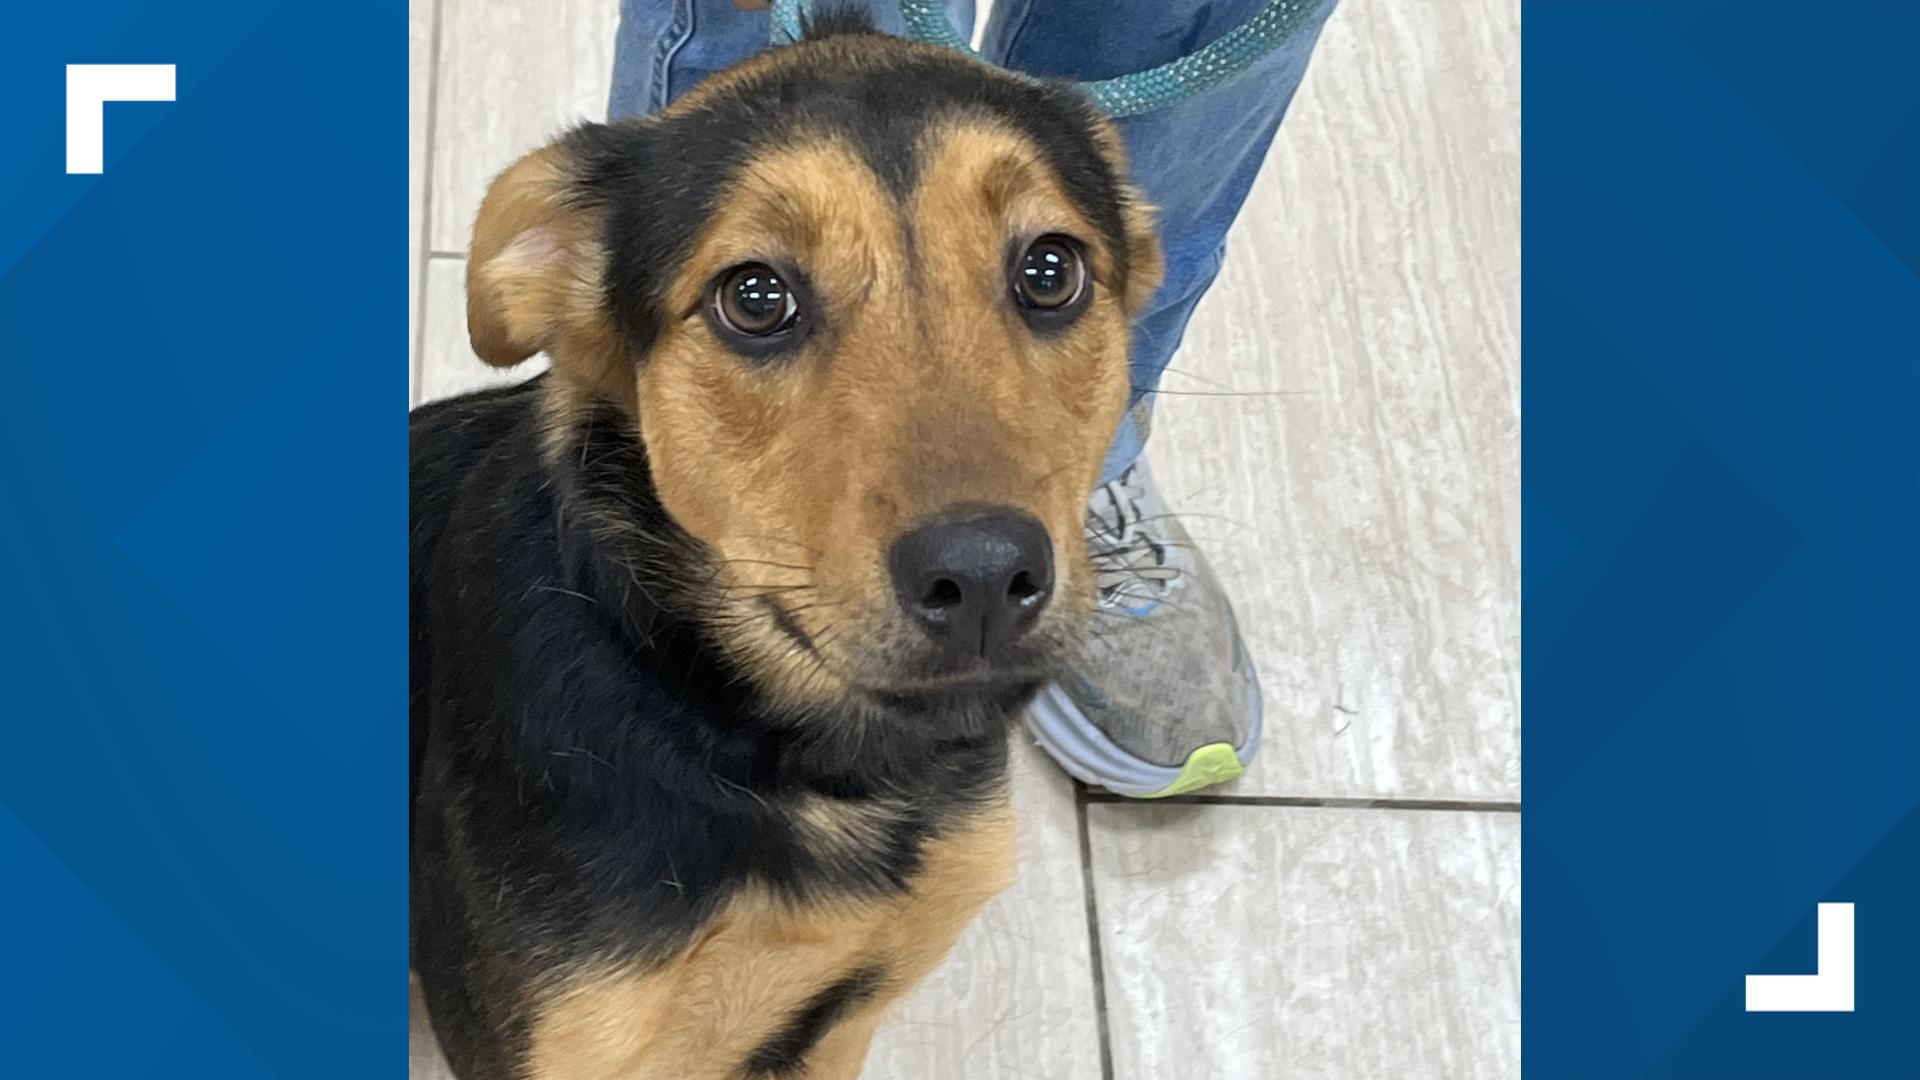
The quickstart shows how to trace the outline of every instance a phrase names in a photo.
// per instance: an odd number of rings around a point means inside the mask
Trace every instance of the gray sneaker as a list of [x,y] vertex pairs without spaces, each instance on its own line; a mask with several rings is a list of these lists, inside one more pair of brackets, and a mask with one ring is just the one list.
[[1100,596],[1091,639],[1076,666],[1042,690],[1029,710],[1029,727],[1039,744],[1072,776],[1123,795],[1147,799],[1180,794],[1238,777],[1253,757],[1261,735],[1261,696],[1254,664],[1245,651],[1230,604],[1213,573],[1175,516],[1169,513],[1143,459],[1117,479],[1099,488],[1089,501],[1086,525]]

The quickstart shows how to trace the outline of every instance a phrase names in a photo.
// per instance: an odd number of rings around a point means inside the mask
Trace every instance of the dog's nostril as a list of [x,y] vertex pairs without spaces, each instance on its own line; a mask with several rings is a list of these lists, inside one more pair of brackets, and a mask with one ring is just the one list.
[[1008,596],[1021,606],[1029,606],[1037,602],[1044,595],[1045,590],[1035,582],[1031,574],[1023,570],[1016,574],[1011,580],[1008,587]]
[[945,611],[962,603],[964,597],[961,587],[951,579],[941,578],[933,582],[920,600],[921,606],[931,612]]

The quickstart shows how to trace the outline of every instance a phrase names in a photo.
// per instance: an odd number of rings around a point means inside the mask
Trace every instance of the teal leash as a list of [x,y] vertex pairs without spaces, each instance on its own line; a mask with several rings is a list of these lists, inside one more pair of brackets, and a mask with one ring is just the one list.
[[[1264,57],[1283,47],[1328,0],[1271,0],[1265,7],[1239,26],[1192,54],[1156,67],[1108,79],[1077,84],[1103,109],[1115,118],[1136,115],[1178,105],[1232,79]],[[942,0],[898,0],[908,33],[913,39],[952,48],[976,59],[981,58],[947,20]],[[774,44],[787,44],[801,39],[804,15],[811,6],[810,0],[771,0]]]
[[775,46],[795,43],[804,37],[802,0],[772,0],[770,8],[772,26],[771,41]]

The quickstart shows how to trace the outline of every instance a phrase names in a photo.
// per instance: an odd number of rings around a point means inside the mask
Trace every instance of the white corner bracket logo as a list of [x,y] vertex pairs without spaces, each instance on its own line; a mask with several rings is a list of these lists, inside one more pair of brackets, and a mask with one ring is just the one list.
[[175,64],[68,64],[66,68],[66,173],[71,174],[101,174],[104,167],[104,104],[113,101],[149,101],[170,102],[175,100]]
[[1817,907],[1817,968],[1814,974],[1746,975],[1746,1012],[1854,1012],[1854,903],[1820,903]]

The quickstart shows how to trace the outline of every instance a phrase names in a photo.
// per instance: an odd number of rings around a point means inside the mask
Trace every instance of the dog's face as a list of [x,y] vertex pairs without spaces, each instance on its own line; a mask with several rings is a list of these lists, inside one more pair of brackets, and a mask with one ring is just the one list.
[[496,182],[480,214],[469,272],[469,323],[477,352],[492,363],[513,363],[542,348],[553,354],[557,446],[590,401],[614,402],[637,428],[662,506],[703,551],[684,569],[716,635],[765,691],[791,708],[860,699],[885,704],[1015,695],[1039,682],[1077,643],[1092,609],[1093,585],[1081,530],[1084,503],[1128,397],[1128,321],[1158,281],[1158,256],[1146,213],[1125,183],[1118,142],[1107,123],[1071,92],[1021,80],[940,50],[850,33],[773,52],[711,80],[657,119],[581,129],[520,161]]

